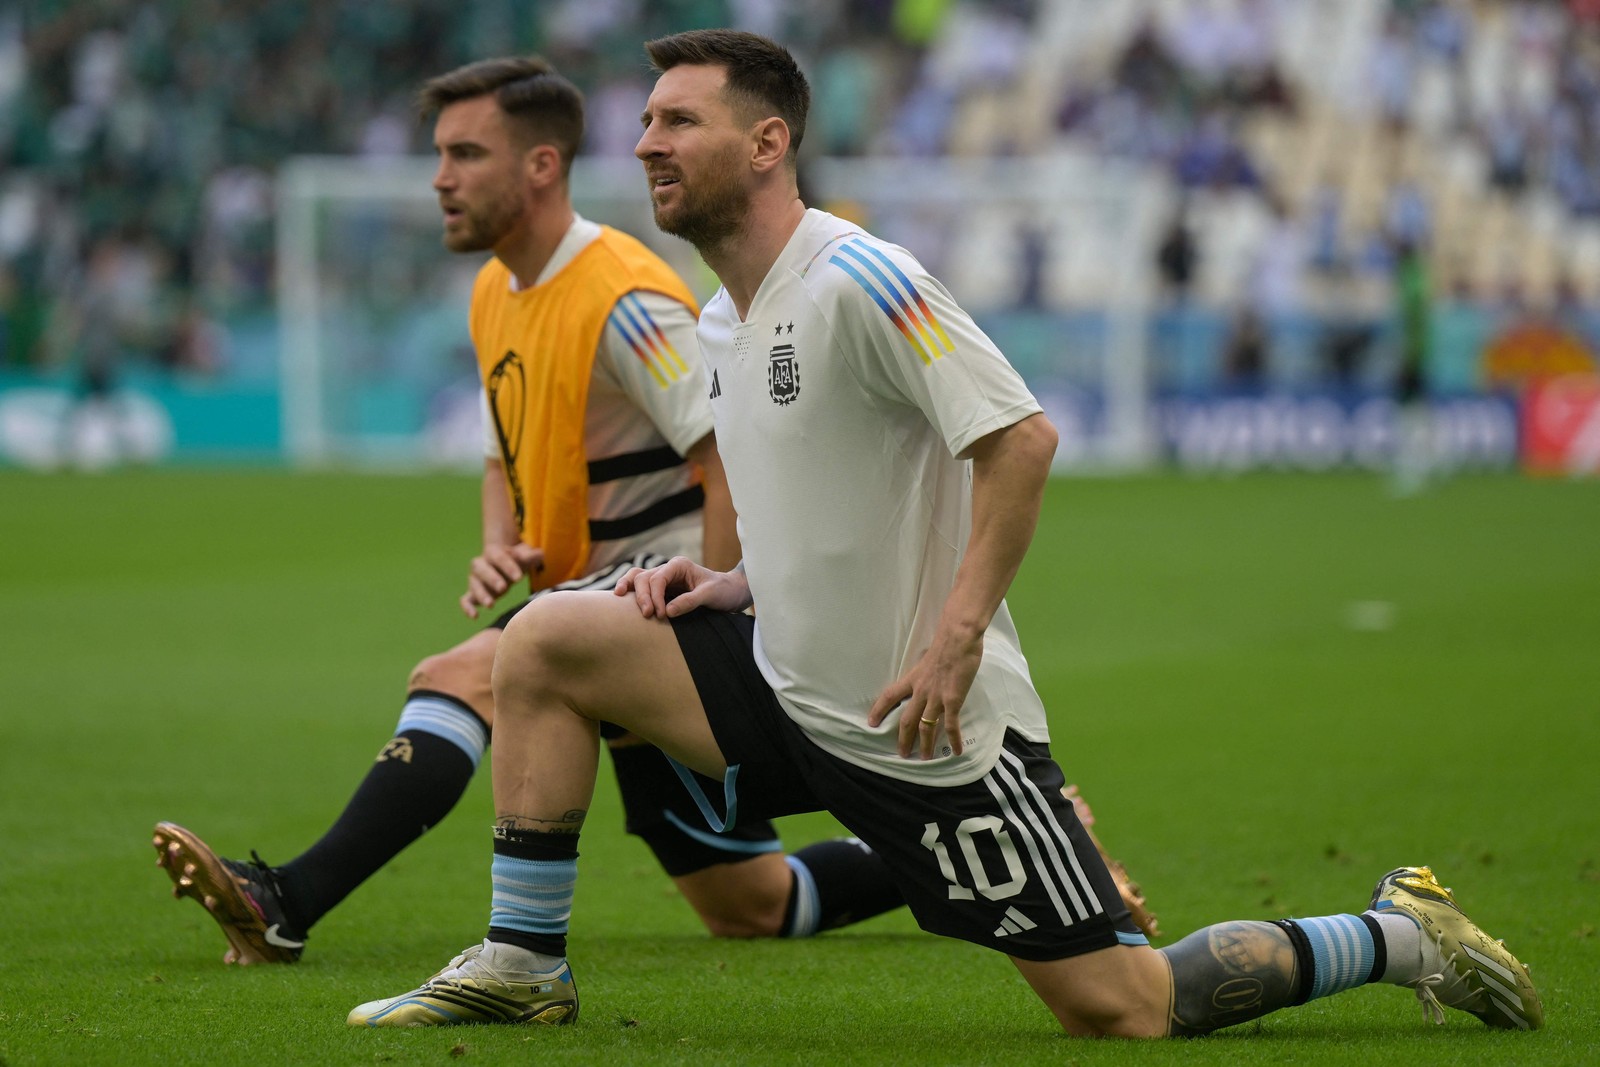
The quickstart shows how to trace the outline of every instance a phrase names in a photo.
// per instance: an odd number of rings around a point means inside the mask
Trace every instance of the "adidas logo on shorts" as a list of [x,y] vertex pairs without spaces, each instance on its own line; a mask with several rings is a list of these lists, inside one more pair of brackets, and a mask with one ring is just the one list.
[[1032,921],[1014,907],[1008,907],[999,927],[994,932],[994,937],[1003,937],[1024,932],[1024,931],[1036,928],[1037,924]]

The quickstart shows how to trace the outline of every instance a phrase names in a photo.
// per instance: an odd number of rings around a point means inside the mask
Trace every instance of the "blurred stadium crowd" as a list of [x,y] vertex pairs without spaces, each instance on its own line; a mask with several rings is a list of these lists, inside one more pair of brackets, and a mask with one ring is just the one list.
[[[634,0],[303,2],[299,0],[29,0],[0,14],[0,366],[106,368],[124,361],[202,373],[226,369],[229,324],[273,306],[273,175],[295,153],[397,156],[428,152],[428,130],[411,114],[409,94],[420,79],[474,58],[511,51],[543,51],[590,94],[590,153],[628,155],[650,79],[638,47],[647,36],[697,26],[733,24],[788,42],[813,78],[816,101],[806,152],[814,157],[1113,157],[1162,177],[1162,214],[1140,259],[1169,316],[1163,337],[1182,350],[1186,308],[1226,315],[1225,372],[1242,380],[1259,371],[1269,324],[1308,313],[1352,325],[1329,343],[1331,373],[1354,364],[1378,322],[1403,317],[1408,299],[1579,312],[1600,300],[1600,0]],[[1017,219],[1015,306],[1027,311],[1101,306],[1117,297],[1048,270],[1054,254]]]

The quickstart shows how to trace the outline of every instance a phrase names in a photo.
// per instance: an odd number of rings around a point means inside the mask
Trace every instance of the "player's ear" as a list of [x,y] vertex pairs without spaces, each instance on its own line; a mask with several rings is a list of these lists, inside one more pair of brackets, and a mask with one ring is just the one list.
[[751,164],[760,173],[783,164],[788,154],[790,142],[790,132],[788,126],[780,117],[772,116],[758,122],[752,129],[753,140]]
[[538,187],[542,187],[558,183],[562,180],[563,173],[561,153],[553,144],[539,144],[528,148],[523,156],[525,174],[529,182]]

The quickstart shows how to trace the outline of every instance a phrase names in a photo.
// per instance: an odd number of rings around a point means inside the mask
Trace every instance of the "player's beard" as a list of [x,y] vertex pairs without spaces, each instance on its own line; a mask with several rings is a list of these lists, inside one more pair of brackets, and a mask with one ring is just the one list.
[[452,252],[461,253],[491,250],[521,219],[528,207],[511,189],[506,191],[478,208],[466,207],[458,223],[458,228],[453,230],[446,228],[442,242]]
[[715,247],[741,230],[749,210],[750,193],[738,180],[738,146],[731,146],[724,159],[713,160],[691,184],[680,175],[678,204],[665,210],[658,201],[653,204],[655,223],[663,232],[682,238],[699,249]]

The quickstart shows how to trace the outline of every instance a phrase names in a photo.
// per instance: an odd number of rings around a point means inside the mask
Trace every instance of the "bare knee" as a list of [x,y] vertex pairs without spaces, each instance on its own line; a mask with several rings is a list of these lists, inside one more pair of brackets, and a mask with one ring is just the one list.
[[774,938],[782,935],[790,890],[786,886],[782,891],[756,894],[722,902],[720,907],[696,907],[701,919],[709,934],[715,938],[742,939]]
[[515,615],[506,627],[493,657],[492,676],[494,688],[511,687],[520,692],[549,694],[581,667],[593,644],[585,636],[590,630],[591,598],[577,593],[564,592],[548,594],[535,599]]
[[1012,960],[1067,1033],[1074,1036],[1146,1038],[1167,1035],[1167,1011],[1170,994],[1170,974],[1162,957],[1147,946],[1120,946],[1062,960],[1043,962]]
[[1145,1038],[1164,1036],[1164,1028],[1153,1027],[1148,1016],[1129,1003],[1116,1003],[1091,995],[1068,1009],[1055,1011],[1057,1018],[1066,1033],[1073,1036],[1100,1037]]
[[491,685],[491,673],[500,631],[491,629],[479,633],[448,650],[425,657],[411,671],[407,685],[408,693],[423,690],[445,694],[465,703],[488,724],[493,724],[493,699]]
[[701,914],[702,922],[711,937],[721,939],[757,939],[778,937],[782,932],[783,910],[781,906],[774,912],[770,910],[759,912],[749,910],[736,914]]
[[780,853],[770,853],[749,860],[717,865],[674,878],[674,882],[698,915],[710,935],[717,938],[746,939],[777,937],[782,934],[793,882],[788,866]]
[[634,601],[605,592],[556,592],[536,599],[515,615],[501,639],[492,670],[497,714],[503,724],[508,716],[541,716],[560,710],[597,722],[607,721],[632,731],[702,773],[720,775],[726,765],[712,735],[700,699],[670,624],[643,616]]

